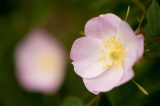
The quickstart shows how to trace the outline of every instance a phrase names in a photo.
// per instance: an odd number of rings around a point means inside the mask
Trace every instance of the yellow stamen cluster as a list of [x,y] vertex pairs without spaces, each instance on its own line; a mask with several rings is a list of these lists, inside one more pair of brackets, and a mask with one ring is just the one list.
[[98,61],[101,63],[103,68],[105,69],[111,67],[113,64],[115,69],[116,68],[120,65],[122,65],[122,62],[123,58],[126,54],[125,49],[122,45],[119,39],[115,36],[114,36],[111,38],[103,41],[103,43],[101,47],[101,52],[102,52],[100,56]]

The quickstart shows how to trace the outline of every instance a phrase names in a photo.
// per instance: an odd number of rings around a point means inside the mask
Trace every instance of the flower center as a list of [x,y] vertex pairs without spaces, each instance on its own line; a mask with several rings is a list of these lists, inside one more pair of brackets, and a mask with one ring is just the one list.
[[36,61],[37,66],[39,69],[40,70],[43,72],[53,72],[53,70],[57,70],[59,66],[59,62],[57,58],[57,57],[54,56],[54,54],[46,52],[38,54]]
[[100,46],[101,50],[101,54],[98,60],[102,65],[103,68],[105,69],[111,67],[114,63],[114,68],[116,68],[121,65],[122,65],[123,61],[123,58],[126,54],[125,49],[122,45],[119,39],[115,36],[114,36],[111,38],[103,41],[101,48]]
[[54,64],[53,59],[50,58],[52,57],[46,56],[42,56],[39,61],[39,66],[40,64],[41,69],[46,70],[51,69],[53,66],[53,62]]

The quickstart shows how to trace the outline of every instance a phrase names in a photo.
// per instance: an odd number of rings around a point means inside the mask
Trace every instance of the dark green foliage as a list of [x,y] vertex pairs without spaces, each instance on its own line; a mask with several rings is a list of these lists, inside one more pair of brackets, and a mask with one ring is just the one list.
[[111,101],[110,101],[108,96],[106,95],[108,94],[102,94],[99,99],[98,104],[97,102],[97,106],[112,106]]
[[84,106],[84,105],[81,99],[80,99],[76,97],[68,97],[63,101],[62,106]]
[[147,27],[145,31],[146,31],[146,36],[147,40],[149,40],[154,39],[154,38],[159,36],[160,38],[160,8],[158,4],[155,0],[153,0],[151,5],[149,7],[147,13],[147,21],[148,19],[147,23]]

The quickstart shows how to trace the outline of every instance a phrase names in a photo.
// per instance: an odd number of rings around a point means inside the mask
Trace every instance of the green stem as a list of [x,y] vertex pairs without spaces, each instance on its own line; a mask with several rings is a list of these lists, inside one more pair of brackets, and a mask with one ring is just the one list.
[[149,95],[148,91],[146,90],[139,84],[134,80],[131,81],[138,87],[140,91],[146,95]]
[[95,96],[92,100],[88,102],[85,106],[92,106],[100,97],[100,95],[96,95],[98,96]]
[[139,23],[137,28],[135,32],[135,33],[139,33],[140,31],[141,26],[144,18],[144,14],[141,18],[142,19],[137,18],[137,19]]

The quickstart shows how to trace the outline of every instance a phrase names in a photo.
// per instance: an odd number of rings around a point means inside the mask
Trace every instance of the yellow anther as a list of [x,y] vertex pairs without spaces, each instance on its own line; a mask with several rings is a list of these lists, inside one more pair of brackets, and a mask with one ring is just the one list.
[[122,62],[123,58],[126,54],[125,49],[118,38],[115,36],[114,36],[111,38],[103,41],[103,43],[101,49],[101,54],[98,61],[101,63],[103,68],[108,68],[114,64],[114,68],[116,68],[120,65],[122,65]]

